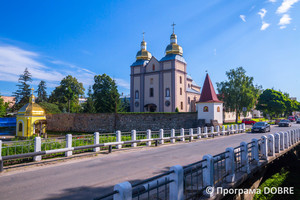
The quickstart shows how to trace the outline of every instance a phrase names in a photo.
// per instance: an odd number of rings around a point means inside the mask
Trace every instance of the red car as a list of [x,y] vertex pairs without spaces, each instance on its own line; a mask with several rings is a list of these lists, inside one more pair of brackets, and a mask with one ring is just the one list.
[[288,119],[289,120],[292,122],[295,122],[296,120],[294,116],[289,116]]
[[245,125],[252,125],[256,123],[257,122],[250,119],[244,119],[243,118],[242,123],[245,123]]

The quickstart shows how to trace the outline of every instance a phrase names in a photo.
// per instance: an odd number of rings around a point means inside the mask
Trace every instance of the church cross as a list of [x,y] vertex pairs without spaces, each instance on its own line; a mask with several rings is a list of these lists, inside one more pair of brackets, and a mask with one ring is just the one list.
[[141,33],[143,34],[143,40],[144,42],[144,38],[145,32]]
[[173,22],[174,23],[170,26],[173,26],[173,34],[174,32],[174,28],[176,24]]

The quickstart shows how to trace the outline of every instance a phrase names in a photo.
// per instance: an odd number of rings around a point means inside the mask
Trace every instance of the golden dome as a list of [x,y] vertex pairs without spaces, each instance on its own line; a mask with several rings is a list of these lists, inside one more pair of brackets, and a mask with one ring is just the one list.
[[141,50],[137,52],[136,56],[136,60],[150,60],[152,56],[150,52],[146,50],[147,48],[147,44],[144,40],[143,38],[143,41],[141,43]]
[[[21,108],[18,112],[18,115],[31,116],[43,116],[45,115],[45,111],[41,106],[36,103],[35,102],[35,97],[32,93],[29,99],[29,103],[28,103]],[[33,88],[32,91],[33,93]]]
[[171,35],[170,40],[170,44],[167,46],[165,51],[166,55],[171,54],[183,55],[183,50],[181,46],[177,44],[177,35],[173,32]]

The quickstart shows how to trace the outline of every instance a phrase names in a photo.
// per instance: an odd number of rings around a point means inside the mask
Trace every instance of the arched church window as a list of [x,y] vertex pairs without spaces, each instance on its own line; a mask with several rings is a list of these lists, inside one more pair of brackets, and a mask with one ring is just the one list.
[[150,79],[150,83],[152,86],[153,82],[153,78]]
[[218,106],[217,108],[217,112],[220,112],[220,107]]
[[206,106],[203,107],[203,112],[208,112],[208,107]]
[[188,84],[188,88],[190,88],[190,84]]
[[182,88],[180,88],[180,95],[182,95]]
[[155,71],[155,67],[154,63],[152,67],[153,71]]
[[21,123],[19,123],[19,131],[22,132],[23,128],[23,124]]
[[165,95],[166,97],[170,97],[170,89],[168,88],[166,88]]
[[190,97],[188,97],[188,104],[192,103],[191,102]]
[[180,76],[180,85],[182,82],[182,76]]
[[183,102],[181,102],[181,110],[183,110]]
[[150,88],[150,97],[154,97],[154,88]]
[[137,89],[135,92],[135,99],[139,99],[139,91]]

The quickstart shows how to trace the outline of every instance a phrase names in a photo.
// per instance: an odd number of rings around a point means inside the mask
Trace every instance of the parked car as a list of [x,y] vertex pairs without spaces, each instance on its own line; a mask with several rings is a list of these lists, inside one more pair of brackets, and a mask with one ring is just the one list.
[[257,122],[250,119],[244,119],[243,118],[242,123],[245,123],[245,125],[252,125],[256,123]]
[[294,116],[289,116],[288,119],[289,120],[292,122],[295,122],[296,120]]
[[290,127],[291,125],[291,121],[289,120],[281,120],[278,125],[280,126],[278,127]]
[[251,130],[252,133],[257,132],[264,132],[262,133],[270,132],[271,128],[270,129],[270,124],[269,124],[266,122],[258,122],[254,124]]
[[279,123],[282,119],[275,119],[275,125],[278,125]]
[[300,118],[297,118],[297,119],[296,123],[300,123]]

